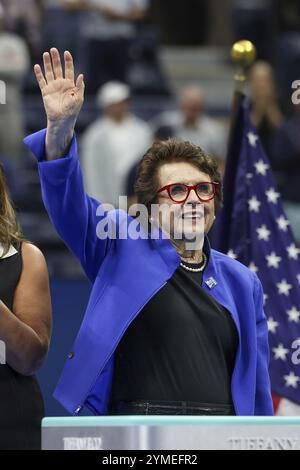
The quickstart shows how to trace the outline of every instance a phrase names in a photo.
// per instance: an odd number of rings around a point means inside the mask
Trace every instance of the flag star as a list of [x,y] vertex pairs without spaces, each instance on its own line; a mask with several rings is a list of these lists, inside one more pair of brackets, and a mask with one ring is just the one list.
[[269,297],[267,294],[264,294],[264,306],[265,306],[267,301]]
[[285,232],[287,231],[287,227],[291,224],[290,223],[284,216],[282,216],[276,220],[277,223],[280,230],[283,230]]
[[249,142],[252,147],[256,147],[256,144],[259,138],[257,135],[252,132],[249,132],[247,135],[247,137]]
[[297,280],[300,285],[300,274],[297,275]]
[[291,310],[287,311],[287,313],[289,317],[289,321],[292,322],[299,323],[300,319],[300,311],[295,308],[297,307],[293,307]]
[[284,295],[289,296],[289,292],[293,287],[290,283],[289,285],[285,279],[280,282],[282,283],[277,283],[278,293]]
[[266,196],[267,194],[268,202],[272,203],[277,204],[277,201],[279,197],[280,199],[280,194],[277,192],[276,192],[274,188],[272,188],[265,192]]
[[300,253],[300,249],[296,247],[296,246],[293,242],[287,249],[289,258],[291,259],[298,260],[298,257]]
[[232,250],[232,249],[228,251],[227,256],[228,256],[233,259],[237,259],[238,257],[236,253]]
[[273,334],[276,334],[276,331],[279,325],[279,323],[275,321],[273,317],[270,317],[268,320],[268,331]]
[[249,209],[250,211],[259,212],[260,206],[261,206],[261,202],[259,201],[258,200],[256,196],[253,196],[249,201],[248,199]]
[[294,372],[290,372],[290,374],[283,377],[286,382],[285,386],[288,387],[298,388],[298,383],[300,380],[300,378],[297,376],[296,376]]
[[258,236],[259,240],[269,241],[269,236],[270,238],[271,232],[267,229],[266,225],[263,225],[257,229],[256,230],[257,234],[258,232]]
[[277,348],[274,348],[272,349],[274,353],[274,358],[275,360],[279,360],[286,361],[287,357],[286,357],[289,352],[289,350],[285,348],[284,347],[282,344],[279,344]]
[[275,267],[273,268],[277,269],[279,268],[279,264],[282,260],[282,258],[277,256],[275,252],[273,252],[268,256],[266,256],[267,261],[268,263],[268,267]]
[[254,164],[254,165],[256,169],[256,173],[261,175],[266,176],[267,171],[270,167],[269,165],[265,164],[263,160],[259,160],[258,162]]
[[257,266],[256,266],[254,262],[251,262],[249,266],[249,268],[252,272],[256,274],[259,270]]

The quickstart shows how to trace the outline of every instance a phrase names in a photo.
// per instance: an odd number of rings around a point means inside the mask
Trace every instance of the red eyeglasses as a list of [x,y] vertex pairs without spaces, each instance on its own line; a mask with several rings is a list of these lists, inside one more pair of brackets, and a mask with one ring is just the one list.
[[194,190],[198,197],[201,202],[207,202],[213,199],[217,194],[219,190],[219,183],[213,182],[202,182],[195,185],[186,185],[182,183],[175,183],[165,186],[158,191],[158,194],[166,190],[171,200],[176,203],[184,203],[188,198],[191,190]]

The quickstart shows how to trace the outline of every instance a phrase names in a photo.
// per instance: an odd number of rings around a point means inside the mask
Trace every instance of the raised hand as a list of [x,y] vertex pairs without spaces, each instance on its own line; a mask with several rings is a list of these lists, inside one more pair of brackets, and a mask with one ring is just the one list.
[[35,73],[41,92],[47,117],[46,156],[49,160],[61,157],[65,154],[72,139],[76,122],[84,100],[84,84],[83,75],[80,74],[75,83],[75,77],[73,59],[71,54],[67,50],[64,54],[65,70],[64,75],[59,53],[56,48],[52,48],[49,55],[48,51],[43,54],[44,69],[44,73],[39,65],[34,66]]
[[79,75],[75,83],[74,67],[72,55],[67,50],[64,54],[65,66],[65,75],[63,72],[60,56],[57,49],[53,48],[50,51],[51,55],[47,52],[43,53],[44,71],[44,75],[39,65],[35,65],[34,70],[42,95],[47,116],[48,122],[53,123],[60,121],[69,121],[70,119],[76,121],[84,100],[84,87],[83,74]]

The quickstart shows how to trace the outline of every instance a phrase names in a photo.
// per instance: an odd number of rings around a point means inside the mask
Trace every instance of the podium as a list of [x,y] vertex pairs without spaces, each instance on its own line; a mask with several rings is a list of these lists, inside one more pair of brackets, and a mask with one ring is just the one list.
[[182,416],[120,416],[45,418],[42,423],[42,446],[43,450],[143,450],[300,450],[300,417],[216,417]]

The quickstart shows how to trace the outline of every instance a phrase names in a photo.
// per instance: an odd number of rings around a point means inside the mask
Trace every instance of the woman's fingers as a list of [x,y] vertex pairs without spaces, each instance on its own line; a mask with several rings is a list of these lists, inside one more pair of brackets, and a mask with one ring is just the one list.
[[65,51],[64,55],[65,65],[65,78],[71,80],[73,83],[75,78],[74,75],[74,65],[72,56],[70,52],[69,51]]
[[[51,48],[50,53],[46,51],[43,55],[44,71],[44,75],[41,68],[37,63],[34,68],[35,74],[41,90],[48,84],[53,81],[57,79],[63,79],[63,70],[60,56],[59,51],[55,48]],[[64,55],[65,65],[65,79],[72,81],[73,84],[75,79],[74,65],[72,56],[69,51],[65,51]],[[76,85],[79,89],[84,87],[84,79],[82,73],[77,79]]]
[[42,72],[41,68],[37,63],[34,67],[35,76],[36,76],[41,92],[46,85],[47,87],[47,83]]
[[84,85],[84,78],[83,74],[80,74],[77,79],[76,83],[76,87],[79,89],[81,89]]
[[54,76],[51,59],[50,54],[47,52],[46,51],[43,55],[43,59],[44,65],[45,75],[47,83],[48,83],[54,80]]
[[63,74],[61,62],[60,55],[57,49],[56,48],[52,48],[50,51],[52,60],[53,68],[55,79],[59,79],[63,77]]

